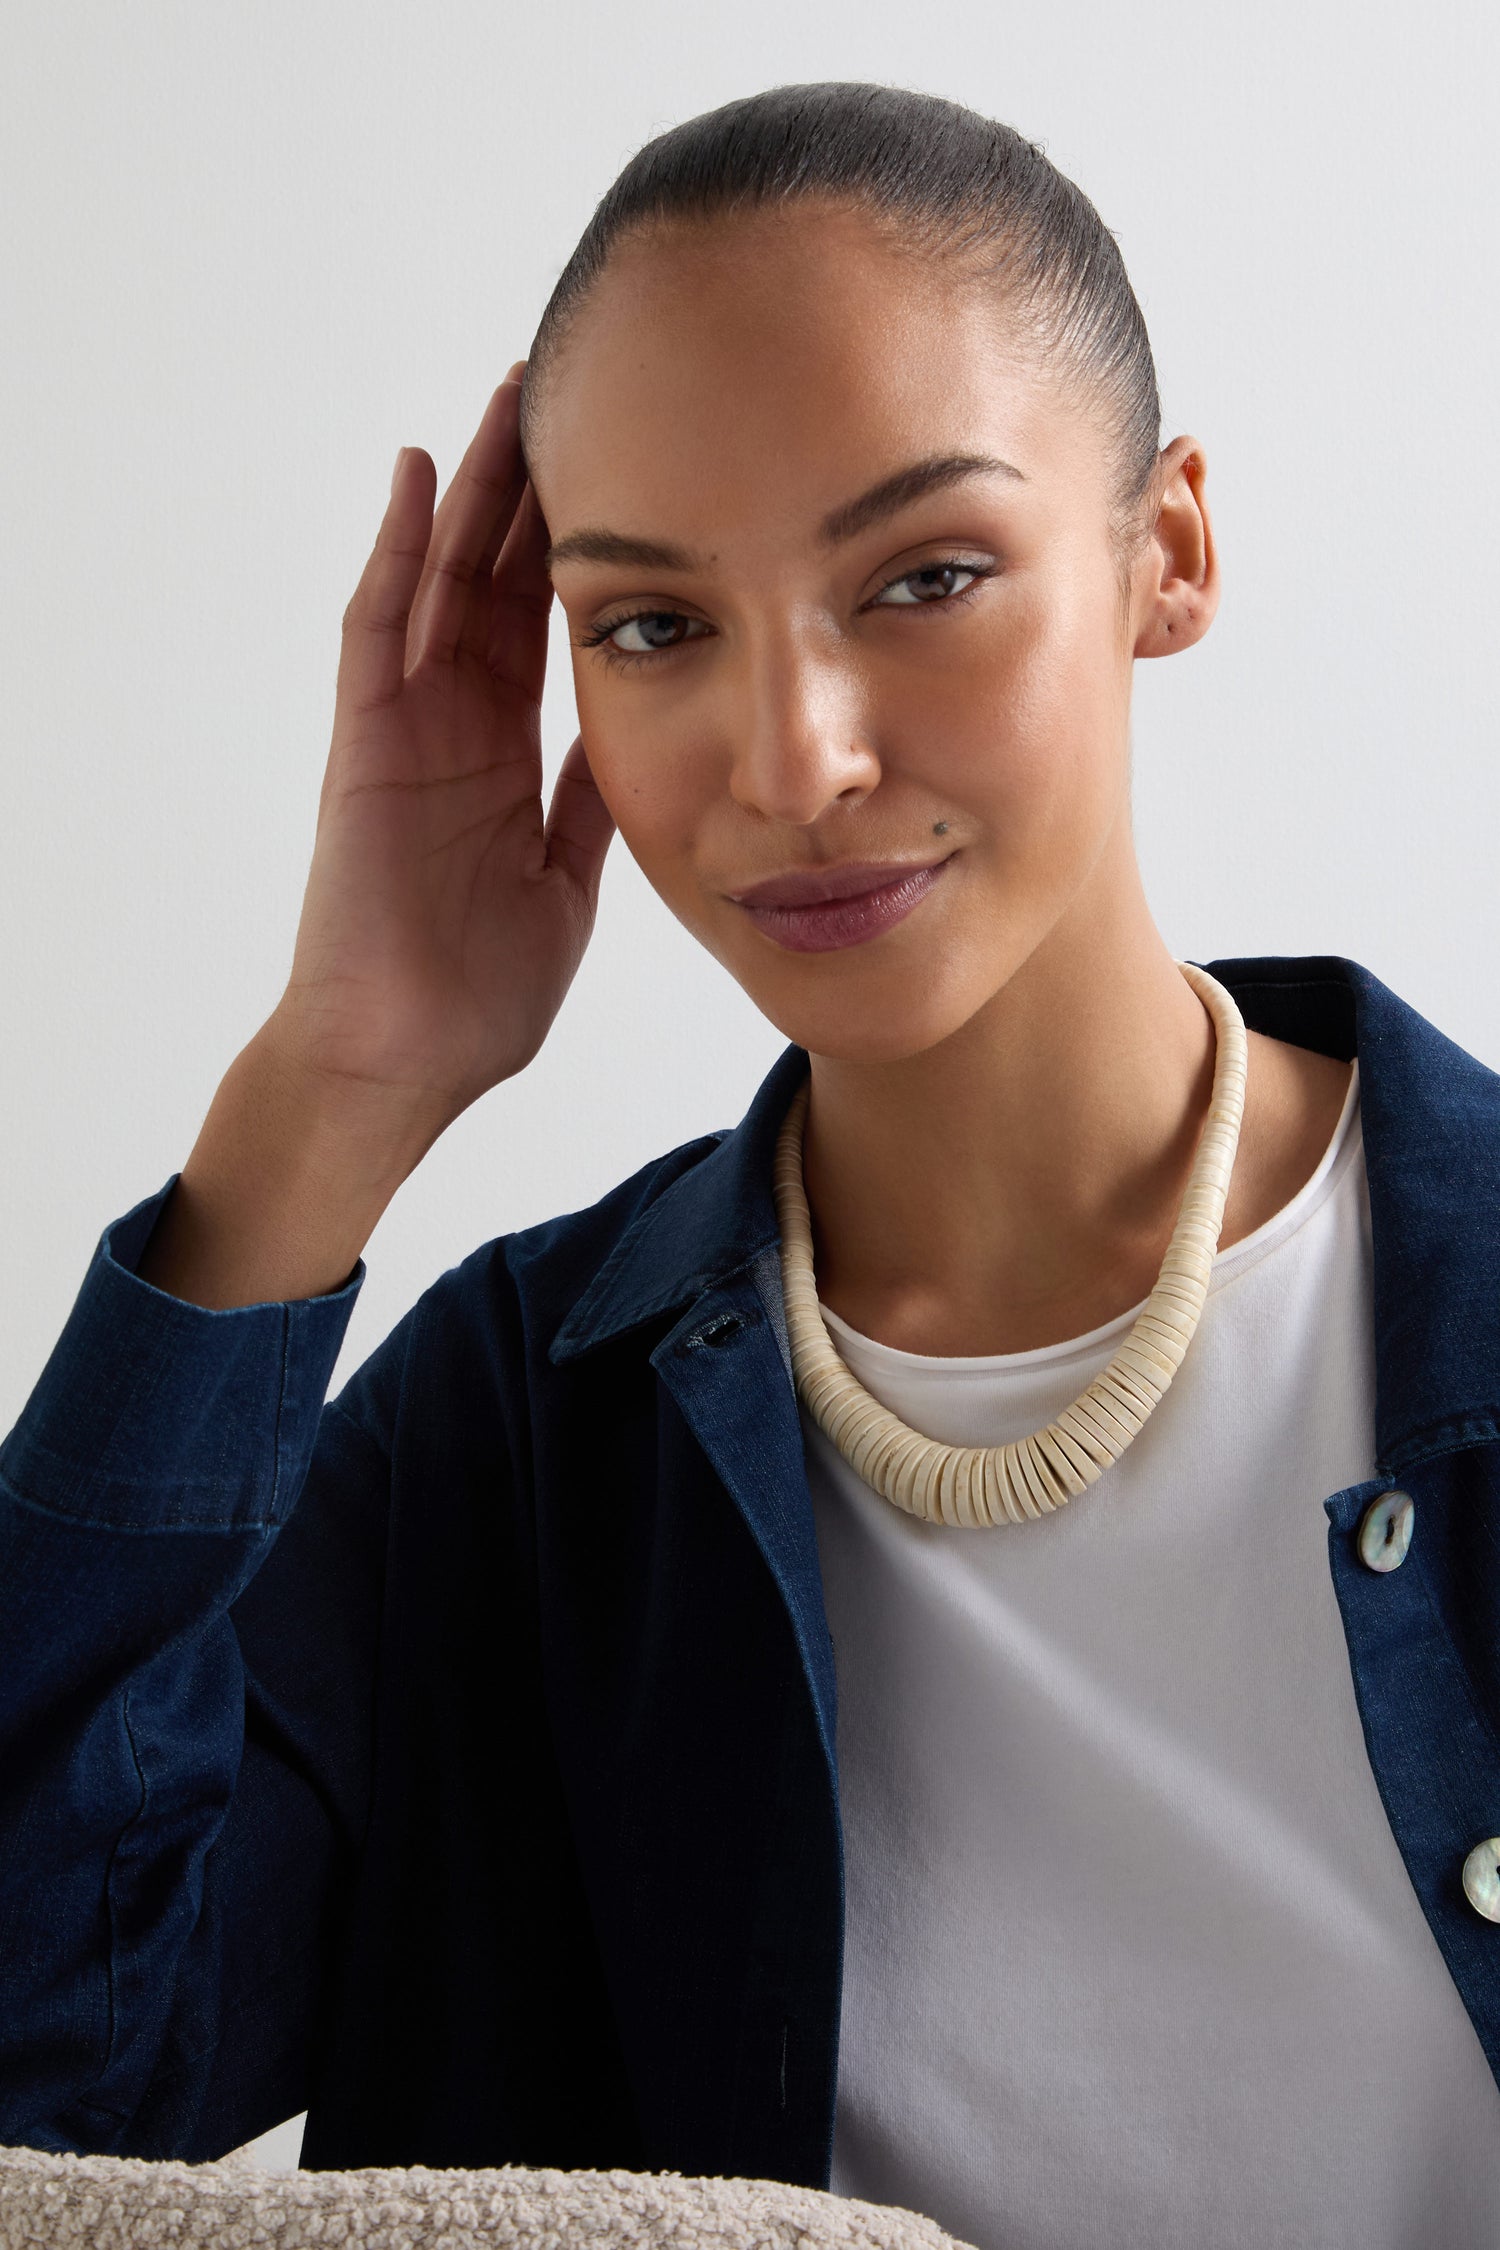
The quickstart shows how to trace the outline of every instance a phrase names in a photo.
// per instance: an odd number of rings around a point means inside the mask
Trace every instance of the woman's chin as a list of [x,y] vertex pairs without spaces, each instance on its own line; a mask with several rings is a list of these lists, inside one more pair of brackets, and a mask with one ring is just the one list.
[[763,933],[699,928],[695,932],[765,1018],[793,1043],[830,1060],[889,1065],[923,1054],[957,1033],[990,1001],[1028,949],[1014,931],[997,947],[993,930],[981,941],[954,919],[922,930],[918,914],[904,924],[863,941],[818,950],[782,945]]
[[910,1059],[935,1047],[962,1027],[974,1010],[950,997],[943,1006],[933,993],[899,995],[882,989],[876,979],[867,994],[831,995],[814,1001],[805,993],[793,998],[747,988],[758,1009],[786,1038],[814,1055],[839,1062],[888,1064]]

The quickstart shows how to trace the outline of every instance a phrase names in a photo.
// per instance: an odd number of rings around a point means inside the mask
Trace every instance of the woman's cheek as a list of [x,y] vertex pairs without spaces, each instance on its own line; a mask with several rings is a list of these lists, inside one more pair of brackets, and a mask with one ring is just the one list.
[[638,725],[610,727],[607,721],[596,722],[592,735],[581,713],[580,724],[596,781],[627,850],[664,896],[682,888],[684,877],[679,871],[689,866],[708,811],[701,800],[707,777],[702,763],[684,755],[659,731]]

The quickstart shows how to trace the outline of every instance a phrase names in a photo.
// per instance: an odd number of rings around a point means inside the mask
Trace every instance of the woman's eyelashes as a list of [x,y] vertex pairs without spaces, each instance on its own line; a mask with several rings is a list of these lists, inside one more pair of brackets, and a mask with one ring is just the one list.
[[[699,626],[700,633],[710,630],[699,621],[674,611],[654,610],[631,613],[623,618],[607,621],[588,634],[581,637],[580,646],[598,648],[607,656],[637,658],[643,655],[667,652],[683,643],[650,638],[662,630],[678,626]],[[642,636],[643,645],[635,648],[624,647],[613,637],[630,630]]]
[[[597,650],[605,661],[626,665],[651,662],[668,655],[712,630],[699,620],[669,609],[643,609],[606,619],[579,639],[578,646]],[[952,609],[968,601],[997,567],[993,559],[954,558],[921,565],[891,578],[864,607]],[[619,635],[637,635],[635,646],[621,640]]]
[[[884,595],[921,582],[946,581],[960,576],[975,581],[989,574],[993,566],[975,562],[946,561],[922,566],[888,582],[870,606],[881,604]],[[928,583],[908,598],[912,605],[940,606],[954,599],[967,588],[955,590],[952,586]],[[908,606],[904,602],[889,606]]]

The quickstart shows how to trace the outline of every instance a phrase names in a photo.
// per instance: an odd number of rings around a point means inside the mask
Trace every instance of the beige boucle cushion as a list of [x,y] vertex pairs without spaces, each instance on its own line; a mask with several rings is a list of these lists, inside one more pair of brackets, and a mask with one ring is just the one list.
[[242,2149],[214,2163],[199,2164],[0,2148],[0,2250],[198,2250],[300,2250],[356,2243],[375,2250],[567,2250],[728,2250],[967,2250],[930,2220],[916,2214],[775,2182],[612,2171],[566,2171],[512,2167],[473,2169],[266,2170]]

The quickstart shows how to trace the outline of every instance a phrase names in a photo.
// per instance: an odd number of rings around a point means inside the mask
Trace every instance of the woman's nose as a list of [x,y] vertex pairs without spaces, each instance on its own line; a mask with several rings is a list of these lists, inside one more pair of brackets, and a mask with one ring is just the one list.
[[879,765],[868,734],[866,696],[847,652],[820,646],[811,632],[787,636],[747,650],[745,665],[730,690],[734,700],[726,722],[732,756],[730,790],[739,805],[766,818],[792,825],[809,825],[836,799],[870,792],[879,781]]

